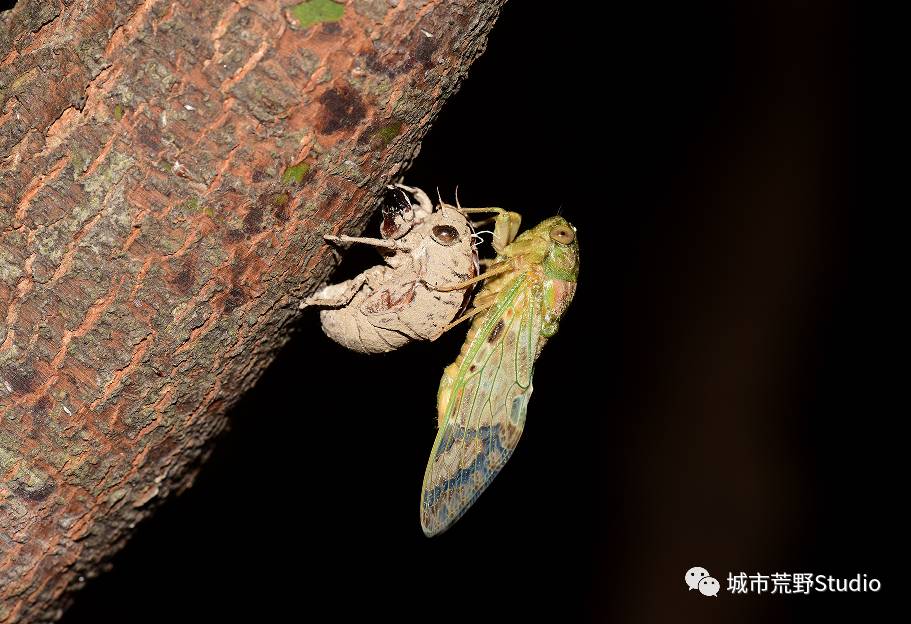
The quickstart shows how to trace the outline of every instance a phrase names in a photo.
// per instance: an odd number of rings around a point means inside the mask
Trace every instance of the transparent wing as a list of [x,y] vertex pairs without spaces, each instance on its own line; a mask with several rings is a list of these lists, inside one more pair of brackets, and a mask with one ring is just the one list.
[[468,509],[494,478],[512,454],[523,431],[528,400],[532,391],[532,372],[542,320],[540,298],[523,276],[485,316],[462,362],[451,392],[444,422],[438,432],[425,473],[421,505],[421,522],[425,533],[430,536],[444,531]]

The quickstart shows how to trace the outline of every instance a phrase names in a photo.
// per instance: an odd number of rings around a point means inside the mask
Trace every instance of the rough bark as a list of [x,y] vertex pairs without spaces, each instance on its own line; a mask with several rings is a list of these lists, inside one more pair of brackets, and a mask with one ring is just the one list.
[[322,239],[323,233],[360,230],[382,186],[406,166],[437,111],[479,54],[503,0],[356,0],[343,5],[317,0],[298,6],[289,0],[57,0],[24,0],[0,18],[0,619],[2,623],[55,620],[83,578],[93,576],[162,498],[189,485],[212,437],[225,427],[225,411],[253,384],[287,338],[297,299],[323,282],[334,261]]

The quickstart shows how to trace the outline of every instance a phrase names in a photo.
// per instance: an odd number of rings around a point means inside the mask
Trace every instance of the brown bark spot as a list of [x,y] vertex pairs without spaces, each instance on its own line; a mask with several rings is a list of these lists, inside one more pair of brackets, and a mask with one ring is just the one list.
[[195,282],[195,267],[192,258],[187,257],[183,262],[171,283],[178,291],[184,294],[192,294]]
[[338,22],[324,22],[321,26],[322,34],[331,36],[341,33],[342,29]]
[[178,443],[173,436],[167,436],[160,441],[149,450],[146,460],[148,465],[155,466],[162,464],[167,457],[173,453]]
[[45,394],[38,399],[33,409],[36,413],[40,412],[44,414],[47,414],[51,407],[51,401]]
[[56,488],[56,483],[52,478],[48,478],[41,482],[36,484],[19,481],[14,482],[10,485],[10,489],[16,494],[25,499],[34,502],[40,502],[46,500]]
[[365,105],[359,95],[352,89],[343,85],[331,88],[319,97],[319,102],[324,107],[317,122],[317,129],[324,134],[330,134],[340,130],[353,128],[365,117],[366,111]]
[[229,313],[247,301],[247,294],[240,288],[234,285],[230,290],[224,302],[224,309],[225,313]]
[[254,235],[262,230],[262,224],[263,212],[262,207],[258,204],[254,204],[248,212],[243,221],[243,231],[248,235]]
[[257,259],[256,254],[251,251],[249,252],[237,255],[231,267],[232,283],[240,281],[241,277],[253,261]]
[[377,74],[384,74],[390,77],[394,77],[397,72],[395,67],[392,66],[383,62],[375,50],[368,52],[361,55],[365,66],[370,72]]
[[14,394],[27,394],[33,390],[34,386],[35,374],[33,370],[23,370],[9,367],[3,371],[3,377],[10,387]]
[[41,431],[45,429],[49,422],[49,412],[52,405],[50,399],[45,395],[40,397],[32,409],[32,429],[30,433],[31,438],[37,438]]
[[244,237],[243,232],[237,229],[227,229],[224,234],[224,240],[227,245],[241,241]]
[[427,37],[422,34],[418,34],[419,41],[412,52],[412,56],[416,61],[421,63],[425,68],[429,68],[433,63],[432,56],[438,46],[434,38]]
[[258,198],[257,203],[263,213],[268,209],[276,220],[284,222],[290,217],[290,209],[289,211],[290,198],[289,194],[284,192],[269,192],[263,194]]
[[161,149],[160,134],[160,130],[149,122],[136,128],[136,135],[140,143],[149,149],[149,152],[156,153]]

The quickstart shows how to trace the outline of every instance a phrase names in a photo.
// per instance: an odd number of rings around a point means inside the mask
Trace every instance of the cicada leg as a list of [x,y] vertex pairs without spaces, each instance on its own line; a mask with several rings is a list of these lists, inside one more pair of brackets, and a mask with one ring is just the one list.
[[513,267],[512,261],[508,260],[494,264],[492,268],[484,272],[473,278],[464,281],[436,286],[431,286],[434,290],[441,291],[447,291],[460,290],[480,281],[511,270]]
[[383,239],[359,237],[355,237],[344,235],[337,236],[333,235],[325,235],[324,239],[332,242],[351,243],[364,244],[377,247],[400,251],[410,251],[410,249],[404,246],[396,240],[392,239]]
[[494,225],[492,245],[495,251],[499,254],[514,240],[518,233],[521,223],[521,214],[496,207],[476,208],[462,208],[458,208],[463,214],[490,213],[497,213],[492,218],[478,222],[478,224],[493,221]]
[[370,269],[351,279],[335,284],[324,286],[313,296],[306,298],[299,306],[299,310],[311,306],[334,307],[342,307],[348,305],[357,293],[363,288],[365,283],[374,287],[378,283],[382,283],[385,268],[381,266]]
[[431,338],[431,341],[435,341],[446,332],[463,322],[470,319],[491,307],[495,304],[496,300],[492,299],[490,302],[480,306],[476,305],[462,316],[443,327],[438,334]]

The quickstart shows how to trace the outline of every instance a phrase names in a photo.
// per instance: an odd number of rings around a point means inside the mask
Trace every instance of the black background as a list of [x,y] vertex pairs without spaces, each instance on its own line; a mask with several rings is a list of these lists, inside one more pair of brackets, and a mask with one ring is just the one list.
[[[461,332],[377,358],[348,353],[322,337],[315,313],[303,315],[297,336],[231,416],[231,424],[191,491],[165,504],[113,561],[113,572],[88,582],[65,623],[254,618],[265,621],[305,618],[317,612],[414,620],[541,617],[624,622],[792,621],[877,612],[898,584],[889,564],[895,552],[898,461],[888,441],[897,414],[889,330],[882,320],[883,288],[895,288],[869,253],[872,194],[861,190],[856,17],[850,4],[817,1],[758,3],[700,1],[604,4],[536,3],[515,1],[507,4],[483,55],[430,131],[406,182],[450,196],[456,184],[464,206],[499,205],[522,213],[528,226],[560,210],[578,229],[582,258],[577,298],[538,363],[525,434],[508,466],[470,512],[447,534],[428,541],[418,525],[418,493],[434,433],[434,397],[440,373],[459,348]],[[738,596],[726,592],[728,572],[864,574],[882,580],[880,593]],[[684,572],[701,564],[722,582],[717,599],[686,591]]]

